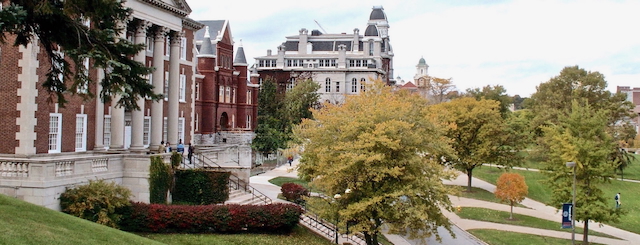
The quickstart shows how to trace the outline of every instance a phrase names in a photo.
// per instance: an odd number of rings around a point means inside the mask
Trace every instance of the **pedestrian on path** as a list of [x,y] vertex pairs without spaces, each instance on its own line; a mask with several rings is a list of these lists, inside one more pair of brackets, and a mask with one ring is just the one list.
[[621,204],[621,198],[620,193],[617,193],[615,197],[616,204],[616,208],[620,208]]

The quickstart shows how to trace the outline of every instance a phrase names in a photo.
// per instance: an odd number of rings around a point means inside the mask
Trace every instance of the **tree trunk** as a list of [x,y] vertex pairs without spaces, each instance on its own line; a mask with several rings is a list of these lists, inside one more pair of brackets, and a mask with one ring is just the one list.
[[472,169],[467,169],[468,183],[467,187],[467,191],[470,192],[472,191]]
[[588,245],[588,237],[589,223],[589,219],[586,219],[584,222],[583,240],[583,244],[586,245]]
[[365,241],[367,244],[368,245],[376,245],[373,241],[372,236],[367,232],[363,232],[365,240]]
[[510,216],[510,220],[513,220],[513,208],[514,204],[513,201],[509,202],[511,203],[510,207],[511,209]]

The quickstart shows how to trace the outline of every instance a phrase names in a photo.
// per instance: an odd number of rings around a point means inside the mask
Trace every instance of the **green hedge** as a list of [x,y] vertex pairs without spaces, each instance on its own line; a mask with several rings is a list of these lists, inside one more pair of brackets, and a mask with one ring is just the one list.
[[167,194],[171,186],[173,177],[169,165],[165,164],[160,156],[151,156],[150,173],[149,181],[150,195],[150,203],[166,204],[167,200]]
[[202,205],[222,203],[229,199],[229,191],[228,184],[230,173],[228,172],[219,172],[199,170],[189,170],[177,170],[175,173],[175,185],[172,194],[172,199],[173,203],[197,205]]

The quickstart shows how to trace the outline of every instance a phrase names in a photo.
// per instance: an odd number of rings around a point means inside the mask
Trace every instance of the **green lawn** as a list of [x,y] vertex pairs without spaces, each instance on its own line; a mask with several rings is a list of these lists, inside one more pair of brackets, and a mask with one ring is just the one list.
[[[609,225],[636,233],[640,233],[640,209],[636,208],[640,206],[640,196],[636,195],[638,187],[640,189],[640,183],[626,182],[617,180],[613,180],[610,184],[605,184],[601,186],[604,193],[605,197],[610,197],[612,208],[615,204],[613,198],[618,191],[622,196],[622,206],[628,213],[622,217],[619,223],[606,223]],[[546,176],[539,172],[520,170],[511,170],[515,172],[523,175],[529,188],[529,198],[545,203],[550,203],[551,197],[551,191],[544,183]],[[490,183],[495,184],[497,179],[503,170],[493,167],[483,166],[485,167],[476,168],[473,173],[474,177],[482,179]]]
[[[513,214],[514,220],[509,220],[510,214],[509,212],[495,210],[478,207],[463,207],[457,214],[462,218],[504,224],[523,226],[558,231],[562,231],[570,233],[571,229],[562,229],[560,222],[556,222],[525,215],[515,213]],[[589,234],[592,235],[611,238],[618,238],[606,234],[590,231]],[[583,229],[576,226],[576,234],[583,234]]]
[[35,245],[46,244],[103,244],[107,245],[118,244],[163,244],[146,238],[98,224],[69,215],[25,202],[0,194],[0,233],[2,237],[0,240],[0,244],[31,244]]
[[177,234],[146,234],[145,237],[170,245],[203,245],[207,244],[226,245],[252,245],[256,244],[265,245],[296,245],[300,244],[309,245],[327,245],[332,244],[330,241],[318,235],[303,227],[297,226],[292,233],[285,235],[263,234]]
[[468,231],[473,235],[491,245],[518,245],[522,244],[525,245],[534,244],[557,245],[564,245],[571,244],[571,239],[564,239],[527,234],[512,232],[506,232],[497,230],[487,229],[473,229]]
[[[495,194],[483,189],[475,187],[472,187],[472,192],[467,192],[467,187],[465,186],[459,186],[460,190],[459,192],[459,196],[461,197],[480,200],[508,205],[509,204],[505,202],[501,202],[501,200],[495,197]],[[519,204],[514,205],[517,207],[526,207],[520,204]]]

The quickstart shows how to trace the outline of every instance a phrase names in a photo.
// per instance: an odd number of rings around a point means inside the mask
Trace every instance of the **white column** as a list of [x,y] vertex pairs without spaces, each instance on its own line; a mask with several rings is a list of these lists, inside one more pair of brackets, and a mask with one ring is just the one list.
[[[137,106],[141,109],[137,110],[133,110],[132,113],[131,147],[131,151],[136,151],[140,152],[145,151],[143,139],[144,125],[144,104],[145,98],[141,96],[136,102]],[[134,43],[137,44],[144,44],[146,40],[146,32],[150,25],[150,21],[139,20],[137,27],[136,27]],[[146,50],[147,49],[143,49],[134,56],[134,60],[141,63],[145,66]]]
[[[111,140],[109,148],[110,151],[117,151],[124,150],[124,144],[125,110],[123,106],[118,106],[118,102],[122,97],[118,94],[113,94],[111,100]],[[123,31],[120,35],[121,37],[126,39],[126,31]],[[122,23],[120,24],[126,26],[128,23]],[[126,27],[122,29],[126,30],[126,28]]]
[[167,139],[171,144],[172,149],[175,149],[178,142],[178,134],[179,100],[179,87],[180,83],[179,79],[180,71],[179,67],[180,63],[179,61],[180,57],[180,44],[182,36],[182,32],[172,32],[170,39],[170,50],[169,73],[169,84],[168,107],[168,114],[167,119],[168,123],[167,134]]
[[98,73],[96,81],[96,93],[95,91],[96,96],[95,121],[95,137],[94,150],[98,151],[105,150],[104,141],[104,104],[101,99],[100,94],[102,87],[101,82],[104,77],[104,69],[98,69]]
[[[154,34],[153,66],[154,68],[152,79],[153,77],[154,94],[164,94],[164,60],[165,36],[169,29],[165,27],[158,27]],[[163,111],[163,106],[164,100],[160,99],[159,101],[154,101],[151,106],[151,136],[150,149],[154,150],[157,149],[162,140],[164,120]]]

